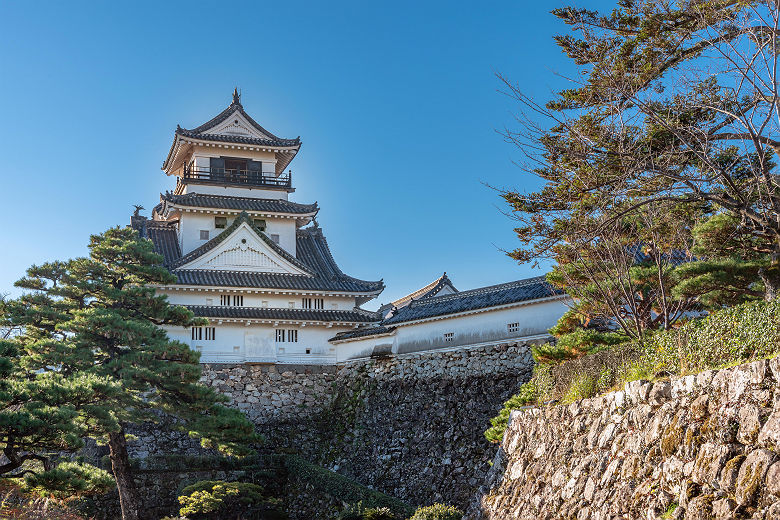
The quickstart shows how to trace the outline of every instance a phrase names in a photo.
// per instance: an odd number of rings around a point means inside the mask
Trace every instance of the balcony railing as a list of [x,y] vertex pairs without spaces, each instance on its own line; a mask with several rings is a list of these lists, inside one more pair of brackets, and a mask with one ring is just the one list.
[[178,181],[184,183],[191,182],[215,184],[222,184],[248,186],[272,187],[279,188],[291,188],[292,171],[277,176],[271,173],[254,170],[244,170],[220,168],[185,166],[183,175]]

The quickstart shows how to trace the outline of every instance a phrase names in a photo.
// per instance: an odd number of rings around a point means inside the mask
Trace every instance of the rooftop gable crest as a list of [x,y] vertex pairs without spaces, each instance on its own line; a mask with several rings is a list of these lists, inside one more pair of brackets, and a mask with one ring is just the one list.
[[242,212],[231,225],[216,237],[178,260],[173,267],[184,270],[193,270],[246,271],[311,276],[313,274],[305,265],[278,246],[253,224],[251,219],[246,212]]

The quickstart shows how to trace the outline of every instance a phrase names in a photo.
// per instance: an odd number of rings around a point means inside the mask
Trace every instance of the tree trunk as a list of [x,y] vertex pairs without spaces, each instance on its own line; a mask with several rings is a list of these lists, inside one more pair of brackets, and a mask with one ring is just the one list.
[[773,252],[771,255],[771,262],[768,267],[759,269],[758,274],[765,286],[765,293],[764,297],[766,301],[771,301],[777,298],[780,293],[780,252]]
[[121,508],[122,520],[138,520],[138,499],[133,479],[131,474],[125,435],[124,425],[119,432],[109,434],[109,440],[110,458],[113,472],[116,482],[118,490]]

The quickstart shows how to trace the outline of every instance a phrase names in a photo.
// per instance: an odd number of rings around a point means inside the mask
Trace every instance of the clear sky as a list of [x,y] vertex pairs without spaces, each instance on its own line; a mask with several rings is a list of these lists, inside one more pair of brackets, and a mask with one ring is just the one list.
[[[562,0],[467,2],[402,1],[386,2],[29,2],[0,0],[0,156],[0,218],[4,235],[0,249],[0,292],[13,292],[12,285],[30,264],[85,254],[89,235],[128,222],[134,202],[151,209],[175,182],[160,170],[178,124],[191,128],[206,121],[228,106],[234,85],[241,89],[244,108],[261,124],[281,137],[301,136],[304,145],[291,165],[296,189],[290,200],[320,204],[319,220],[336,259],[347,274],[370,280],[383,278],[388,288],[369,308],[403,295],[447,272],[458,288],[467,289],[544,273],[515,263],[500,250],[515,248],[516,240],[499,195],[482,183],[531,190],[537,183],[512,164],[521,155],[495,131],[513,123],[514,102],[500,93],[499,71],[542,100],[565,84],[558,74],[571,71],[551,37],[566,29],[548,12]],[[606,0],[579,0],[587,8],[613,5]]]

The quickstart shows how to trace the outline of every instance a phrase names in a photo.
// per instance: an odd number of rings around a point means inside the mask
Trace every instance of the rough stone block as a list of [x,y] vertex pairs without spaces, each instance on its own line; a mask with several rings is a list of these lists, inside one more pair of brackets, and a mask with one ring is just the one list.
[[767,362],[776,382],[780,383],[780,356],[777,356]]
[[737,440],[743,444],[751,444],[755,442],[761,428],[760,417],[759,419],[760,412],[757,406],[750,404],[748,404],[741,407],[738,412],[739,424],[739,429],[737,435]]
[[766,479],[766,490],[767,492],[776,496],[780,499],[780,462],[776,462],[770,466],[767,472]]
[[778,449],[780,446],[780,410],[774,410],[761,430],[758,438],[758,442],[760,445],[774,449]]
[[715,519],[716,520],[730,520],[734,518],[734,511],[736,508],[736,503],[732,500],[728,498],[722,498],[712,502],[712,513]]
[[655,383],[649,393],[648,400],[652,405],[659,406],[665,403],[671,396],[671,384],[667,381],[663,381]]
[[709,484],[716,481],[721,469],[729,459],[731,454],[731,449],[725,445],[718,445],[710,443],[706,443],[701,446],[697,459],[696,459],[691,477],[693,481],[699,484]]
[[777,456],[771,451],[764,449],[758,449],[749,453],[740,467],[736,482],[735,497],[737,504],[742,505],[750,505],[753,501],[757,491],[764,482],[764,478],[770,466]]

